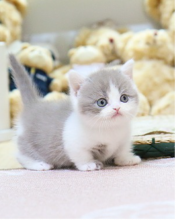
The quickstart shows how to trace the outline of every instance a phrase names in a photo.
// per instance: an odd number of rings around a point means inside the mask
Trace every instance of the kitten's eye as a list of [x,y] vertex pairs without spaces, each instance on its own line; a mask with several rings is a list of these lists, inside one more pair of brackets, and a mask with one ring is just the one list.
[[107,100],[103,98],[102,98],[97,101],[97,105],[100,107],[103,107],[107,105]]
[[129,99],[127,95],[123,94],[122,96],[121,94],[120,101],[125,103],[128,102]]

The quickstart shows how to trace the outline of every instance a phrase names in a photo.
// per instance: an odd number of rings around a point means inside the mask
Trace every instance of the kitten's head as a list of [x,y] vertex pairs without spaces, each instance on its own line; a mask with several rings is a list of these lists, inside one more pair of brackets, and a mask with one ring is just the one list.
[[121,120],[126,119],[131,119],[136,115],[138,107],[138,95],[136,87],[133,81],[132,76],[133,60],[130,60],[122,66],[120,70],[115,70],[106,68],[102,69],[97,72],[85,77],[78,73],[74,71],[70,71],[68,76],[69,80],[70,89],[73,105],[75,110],[82,118],[91,123],[97,121],[104,121],[109,122],[113,124]]

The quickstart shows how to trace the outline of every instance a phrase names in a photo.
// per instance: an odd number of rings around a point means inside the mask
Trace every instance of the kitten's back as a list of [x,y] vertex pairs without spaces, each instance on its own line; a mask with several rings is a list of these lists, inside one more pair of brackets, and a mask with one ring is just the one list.
[[64,100],[56,102],[49,102],[49,103],[41,101],[34,103],[28,108],[24,108],[23,112],[22,112],[17,125],[20,131],[20,136],[19,134],[17,140],[20,152],[31,157],[36,160],[40,160],[45,162],[49,164],[53,164],[56,167],[68,166],[71,165],[69,160],[65,153],[63,146],[62,135],[64,127],[64,123],[72,112],[72,108],[70,100]]

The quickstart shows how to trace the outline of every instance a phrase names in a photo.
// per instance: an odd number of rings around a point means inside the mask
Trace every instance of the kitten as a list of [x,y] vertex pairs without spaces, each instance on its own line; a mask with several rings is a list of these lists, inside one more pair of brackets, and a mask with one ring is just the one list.
[[138,100],[138,95],[136,87],[132,79],[132,73],[133,61],[131,60],[124,64],[120,71],[104,68],[86,77],[72,70],[68,75],[70,90],[70,99],[61,101],[46,103],[41,99],[24,69],[18,62],[14,56],[9,56],[13,71],[13,75],[17,86],[21,93],[23,104],[23,110],[17,122],[17,134],[18,154],[17,159],[25,168],[33,170],[48,170],[54,168],[68,167],[73,165],[79,170],[84,171],[101,169],[106,161],[113,159],[115,165],[133,165],[137,164],[141,161],[140,157],[134,155],[132,152],[130,125],[131,119],[137,114]]

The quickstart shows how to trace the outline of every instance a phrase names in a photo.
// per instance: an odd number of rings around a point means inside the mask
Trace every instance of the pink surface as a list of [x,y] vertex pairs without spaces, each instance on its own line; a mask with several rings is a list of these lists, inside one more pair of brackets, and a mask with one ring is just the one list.
[[139,165],[131,167],[110,167],[100,171],[88,172],[82,172],[74,170],[58,170],[41,172],[24,170],[4,171],[0,171],[0,218],[89,218],[112,218],[116,219],[121,218],[137,219],[146,218],[174,218],[174,177],[175,159],[163,159],[144,161]]

